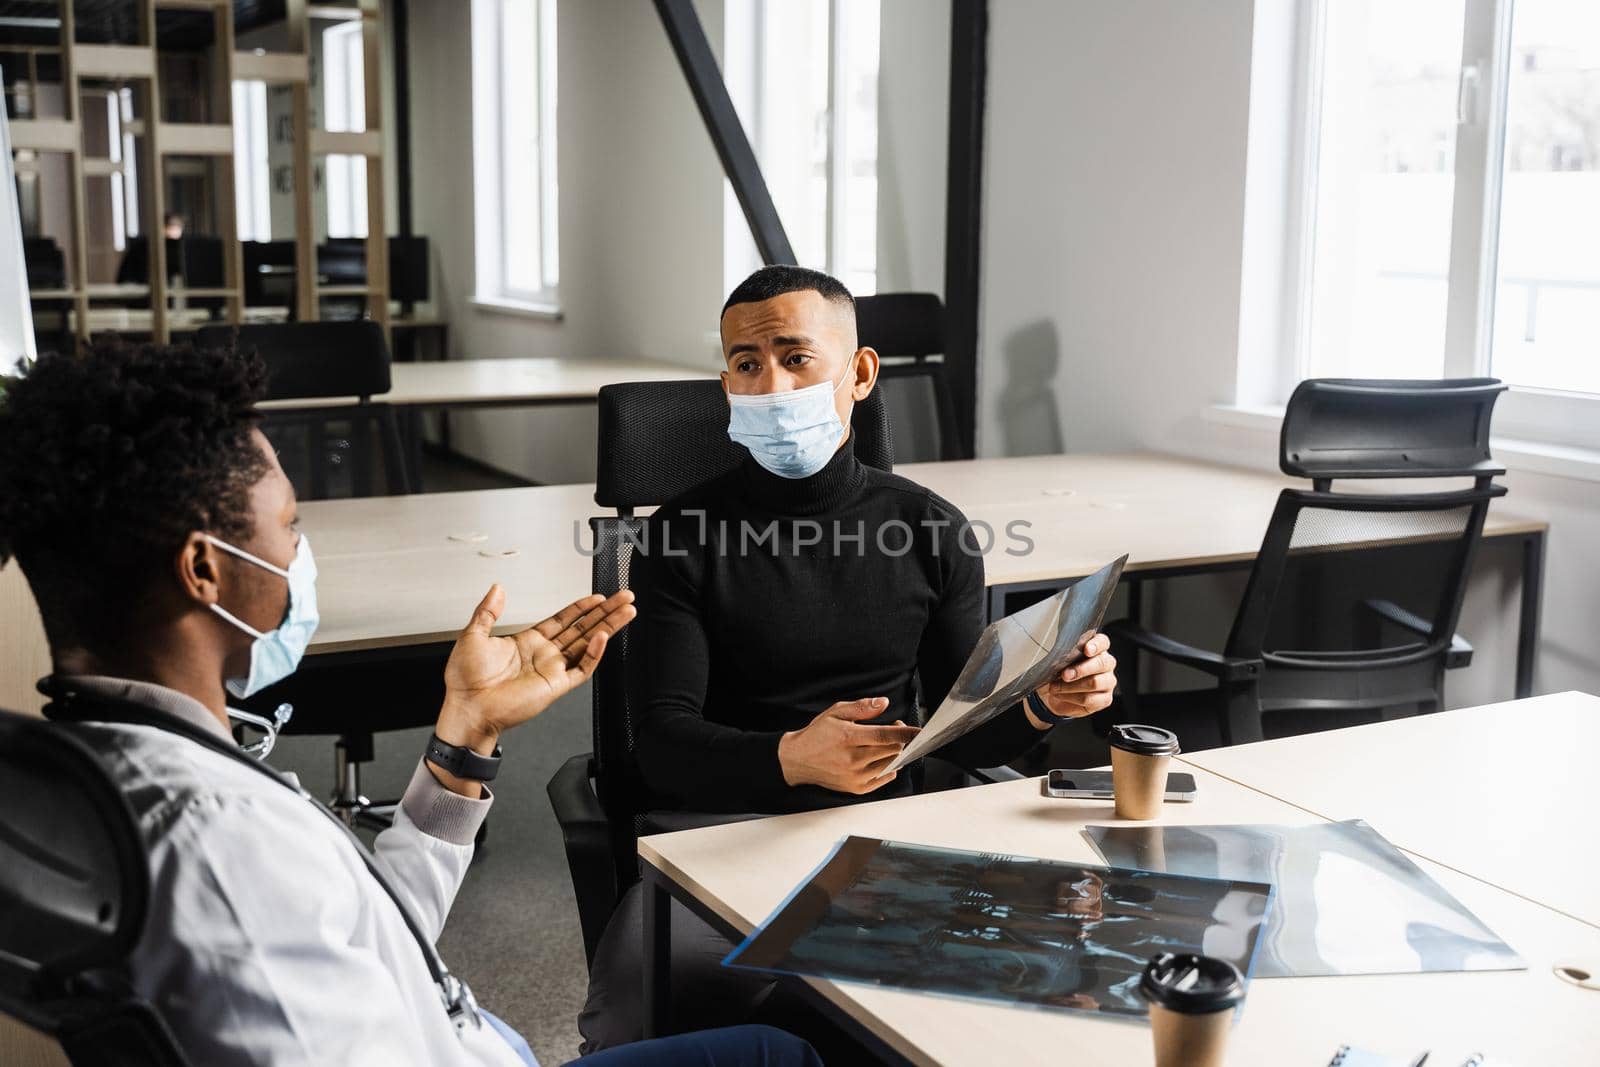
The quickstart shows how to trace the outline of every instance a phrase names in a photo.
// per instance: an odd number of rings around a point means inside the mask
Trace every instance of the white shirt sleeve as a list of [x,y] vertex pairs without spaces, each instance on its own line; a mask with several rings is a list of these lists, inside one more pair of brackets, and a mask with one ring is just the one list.
[[493,800],[485,786],[483,799],[468,798],[447,790],[434,777],[421,760],[397,809],[392,826],[378,834],[375,844],[376,857],[430,940],[437,940],[472,857],[476,834]]

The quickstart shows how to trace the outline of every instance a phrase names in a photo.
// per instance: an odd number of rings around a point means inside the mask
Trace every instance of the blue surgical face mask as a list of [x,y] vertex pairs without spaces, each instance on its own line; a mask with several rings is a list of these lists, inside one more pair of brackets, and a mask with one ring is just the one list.
[[261,632],[216,604],[209,605],[215,613],[253,638],[248,676],[226,679],[226,688],[234,697],[246,698],[291,675],[297,668],[319,621],[315,590],[316,567],[307,538],[301,534],[295,558],[286,570],[210,535],[205,536],[216,547],[286,579],[288,586],[288,605],[283,620],[271,631]]
[[847,372],[836,385],[830,381],[797,390],[752,395],[728,394],[730,409],[729,435],[732,440],[748,449],[755,461],[775,475],[792,479],[809,477],[822,469],[833,455],[844,435],[844,428],[834,404],[834,395],[854,377]]

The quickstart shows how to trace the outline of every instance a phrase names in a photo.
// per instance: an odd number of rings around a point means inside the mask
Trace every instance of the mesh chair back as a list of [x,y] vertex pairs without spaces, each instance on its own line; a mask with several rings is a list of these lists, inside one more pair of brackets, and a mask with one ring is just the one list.
[[946,347],[945,312],[940,296],[930,293],[889,293],[855,298],[859,345],[873,348],[883,357],[924,357],[944,354]]
[[41,974],[60,976],[114,963],[130,951],[143,925],[149,872],[131,811],[97,758],[84,743],[63,729],[34,718],[0,712],[0,802],[7,808],[0,824],[0,967],[18,961]]
[[[308,400],[333,397],[367,398],[390,391],[390,355],[379,324],[367,320],[207,326],[196,333],[197,346],[258,352],[268,371],[267,400]],[[391,495],[410,491],[395,413],[389,405],[360,402],[351,405],[270,411],[262,427],[276,449],[287,474],[301,499],[371,496],[379,492],[375,473],[380,452],[385,488]]]
[[257,351],[268,369],[268,400],[283,400],[354,396],[367,397],[390,391],[390,357],[381,327],[372,320],[354,320],[206,326],[197,332],[196,344],[201,347]]
[[[626,512],[636,507],[658,505],[741,464],[747,452],[728,438],[728,405],[719,381],[705,379],[673,382],[624,383],[602,387],[598,396],[596,503]],[[870,466],[891,470],[894,457],[888,414],[876,388],[853,411],[851,425],[857,459]]]
[[[1260,691],[1263,710],[1345,706],[1370,710],[1437,700],[1440,676],[1454,636],[1468,575],[1490,502],[1506,491],[1490,481],[1497,468],[1488,450],[1489,419],[1484,411],[1502,387],[1473,380],[1464,383],[1360,382],[1304,382],[1290,401],[1280,460],[1285,471],[1313,476],[1314,490],[1286,489],[1280,494],[1226,646],[1228,654],[1264,660]],[[1473,478],[1470,487],[1379,492],[1370,480],[1361,491],[1334,491],[1331,479],[1386,479],[1402,475],[1417,479]]]
[[169,1030],[151,1008],[131,991],[124,964],[144,928],[150,878],[142,841],[129,806],[93,751],[69,730],[35,718],[0,711],[0,853],[0,1010],[54,1040],[73,1064],[182,1065],[185,1061]]
[[878,386],[892,415],[895,456],[902,462],[918,462],[957,458],[954,405],[943,362],[930,361],[929,357],[942,356],[946,349],[945,312],[941,299],[933,293],[890,293],[856,298],[857,325],[859,344],[874,348],[883,359]]
[[[742,462],[747,452],[727,438],[727,408],[720,384],[714,380],[659,383],[630,383],[602,388],[599,407],[599,461],[596,502],[619,509],[624,514],[591,518],[593,591],[605,595],[630,587],[635,548],[644,536],[645,520],[631,515],[632,507],[659,505]],[[596,790],[614,835],[619,884],[627,885],[635,879],[633,838],[639,831],[646,797],[633,755],[643,698],[636,686],[640,633],[631,626],[612,639],[592,681],[594,779]],[[851,419],[856,453],[861,462],[888,471],[892,466],[891,427],[878,389],[856,405]]]

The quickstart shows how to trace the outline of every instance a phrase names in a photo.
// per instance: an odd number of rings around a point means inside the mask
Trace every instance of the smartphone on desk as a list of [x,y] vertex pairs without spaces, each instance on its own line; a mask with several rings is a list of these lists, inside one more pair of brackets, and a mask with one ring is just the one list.
[[[1075,770],[1056,769],[1049,772],[1042,785],[1042,792],[1047,797],[1067,799],[1114,799],[1111,771]],[[1165,801],[1190,802],[1196,798],[1197,786],[1193,775],[1188,773],[1172,773],[1167,776]]]

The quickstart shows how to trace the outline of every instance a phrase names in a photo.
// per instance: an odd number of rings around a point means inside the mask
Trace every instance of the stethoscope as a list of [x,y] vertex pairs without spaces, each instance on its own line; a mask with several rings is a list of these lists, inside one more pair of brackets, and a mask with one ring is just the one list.
[[467,984],[449,972],[432,943],[369,850],[339,817],[303,788],[259,760],[272,750],[279,729],[293,709],[281,704],[271,720],[229,708],[228,715],[265,731],[265,737],[245,751],[182,719],[129,700],[79,693],[53,677],[40,681],[39,690],[52,699],[42,712],[51,721],[92,723],[105,722],[149,726],[182,736],[253,770],[303,798],[326,817],[349,839],[371,874],[393,902],[419,948],[447,1012],[457,1028],[483,1025],[477,1004]]

